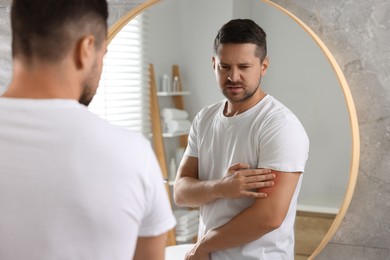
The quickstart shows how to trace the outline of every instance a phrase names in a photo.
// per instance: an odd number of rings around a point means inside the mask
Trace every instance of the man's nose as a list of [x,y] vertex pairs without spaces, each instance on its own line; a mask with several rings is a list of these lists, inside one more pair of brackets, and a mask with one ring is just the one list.
[[230,74],[228,78],[228,80],[230,80],[232,82],[237,82],[235,81],[239,80],[240,76],[239,70],[237,69],[232,68],[230,72]]

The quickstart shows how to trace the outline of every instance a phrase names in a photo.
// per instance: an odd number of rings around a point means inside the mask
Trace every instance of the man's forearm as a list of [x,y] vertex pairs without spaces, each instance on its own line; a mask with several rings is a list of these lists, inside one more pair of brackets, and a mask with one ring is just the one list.
[[273,180],[276,176],[268,169],[248,169],[249,166],[245,163],[238,163],[231,166],[227,171],[226,175],[219,179],[213,180],[199,180],[198,173],[198,159],[194,157],[187,157],[189,156],[183,158],[181,165],[180,164],[174,186],[174,198],[175,202],[178,206],[197,207],[214,201],[220,198],[225,198],[232,199],[244,197],[264,198],[268,195],[265,193],[255,191],[255,189],[273,186]]
[[265,188],[270,196],[266,199],[257,199],[252,206],[241,212],[225,224],[215,229],[208,232],[199,242],[199,250],[209,253],[215,251],[219,251],[240,246],[251,242],[280,227],[286,217],[300,174],[298,173],[283,173],[275,171],[273,172],[278,175],[275,179],[275,187]]
[[209,203],[219,198],[220,198],[219,190],[218,185],[218,180],[200,181],[194,178],[190,177],[183,177],[176,181],[174,188],[174,197],[175,203],[179,206],[184,207],[182,206],[189,207],[198,207],[205,204]]
[[211,230],[200,239],[199,243],[201,243],[201,250],[204,250],[209,253],[215,251],[219,251],[240,246],[249,243],[278,228],[283,220],[274,218],[266,213],[258,215],[258,209],[248,208],[235,217],[227,223],[213,230]]

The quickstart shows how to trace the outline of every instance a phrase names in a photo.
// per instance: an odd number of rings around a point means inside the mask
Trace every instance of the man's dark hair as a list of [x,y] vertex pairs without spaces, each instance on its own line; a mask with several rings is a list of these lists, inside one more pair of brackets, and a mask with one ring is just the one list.
[[51,62],[60,60],[72,47],[79,38],[86,34],[91,34],[95,36],[96,42],[95,47],[101,46],[107,34],[107,28],[108,8],[106,0],[13,0],[11,10],[12,44],[12,53],[13,57],[22,57],[28,61],[33,57]]
[[214,51],[216,55],[220,44],[226,44],[231,43],[235,44],[250,43],[257,45],[255,55],[260,58],[261,61],[263,61],[267,54],[266,38],[266,34],[262,28],[253,21],[249,19],[234,19],[225,24],[224,24],[218,32],[216,37],[214,41]]

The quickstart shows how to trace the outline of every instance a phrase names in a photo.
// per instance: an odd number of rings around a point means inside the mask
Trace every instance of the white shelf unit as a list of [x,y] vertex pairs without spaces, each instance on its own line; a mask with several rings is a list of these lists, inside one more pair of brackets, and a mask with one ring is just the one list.
[[[171,199],[171,203],[174,209],[174,203],[171,196],[171,189],[174,183],[173,181],[168,181],[168,165],[166,157],[166,152],[163,138],[179,138],[179,147],[184,149],[187,145],[188,132],[167,133],[163,133],[161,122],[159,102],[157,97],[172,97],[173,107],[184,110],[184,103],[183,96],[191,94],[187,91],[182,91],[181,86],[180,70],[178,65],[172,65],[172,78],[176,76],[179,78],[179,91],[171,92],[157,92],[156,80],[155,79],[154,68],[152,64],[150,64],[151,86],[150,93],[151,107],[151,111],[152,131],[151,136],[155,152],[161,168],[163,175],[163,177],[166,181],[166,187],[169,195]],[[173,245],[177,243],[175,233],[173,229],[169,232],[167,245]]]
[[188,135],[188,132],[176,132],[172,133],[164,133],[162,134],[164,138],[170,138],[183,136]]
[[190,95],[190,92],[186,91],[177,91],[175,92],[157,92],[157,96],[179,96]]

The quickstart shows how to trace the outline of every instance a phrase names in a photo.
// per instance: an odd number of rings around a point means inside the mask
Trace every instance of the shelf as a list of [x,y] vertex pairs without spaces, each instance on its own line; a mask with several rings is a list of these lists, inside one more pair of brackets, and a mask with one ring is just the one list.
[[163,179],[164,183],[164,184],[168,184],[170,186],[174,186],[175,180],[173,180]]
[[186,135],[188,135],[188,132],[177,132],[173,133],[165,133],[161,134],[164,136],[162,137],[168,138],[181,136]]
[[[149,64],[150,78],[150,101],[151,127],[152,133],[150,134],[152,138],[152,144],[161,169],[169,198],[174,206],[171,190],[174,184],[174,180],[168,180],[168,168],[165,155],[166,153],[164,145],[164,138],[178,137],[179,141],[179,147],[184,149],[187,145],[187,140],[188,130],[184,132],[164,133],[163,126],[161,123],[161,119],[159,101],[159,97],[170,97],[172,105],[171,107],[181,110],[184,110],[184,95],[190,95],[190,91],[182,91],[180,77],[179,65],[172,65],[172,78],[178,77],[179,81],[177,91],[165,91],[167,92],[160,91],[158,93],[153,64]],[[168,234],[168,240],[166,245],[171,246],[177,244],[175,229],[171,229]],[[181,240],[186,239],[186,237],[179,237],[178,241]],[[163,98],[160,100],[168,101]],[[182,131],[184,128],[181,128]]]
[[186,91],[180,91],[178,92],[157,92],[157,96],[177,96],[190,95],[190,92]]
[[[184,136],[189,134],[189,132],[185,131],[187,132],[183,132],[167,133],[162,133],[162,137],[166,138],[170,138]],[[149,133],[149,137],[151,138],[153,137],[153,133]]]

